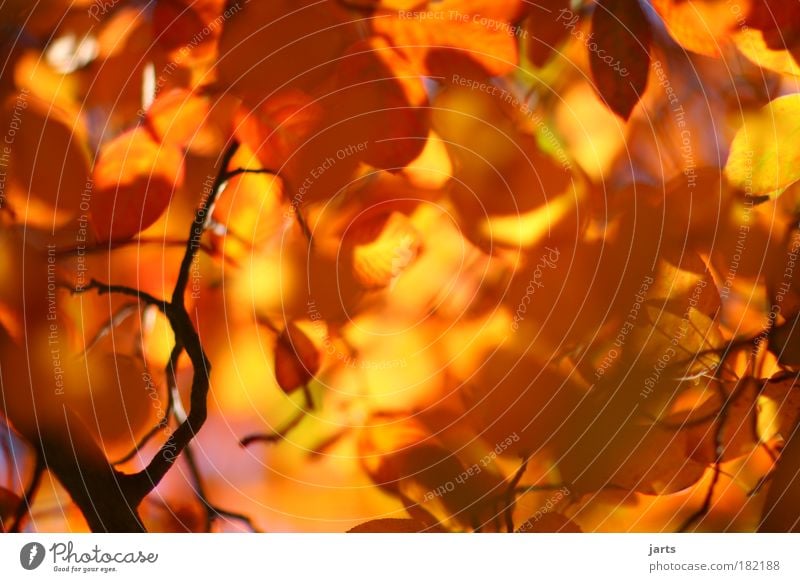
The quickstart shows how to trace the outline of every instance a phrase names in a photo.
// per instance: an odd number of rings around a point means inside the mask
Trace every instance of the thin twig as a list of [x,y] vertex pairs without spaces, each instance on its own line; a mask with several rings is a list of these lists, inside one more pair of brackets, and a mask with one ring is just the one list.
[[245,437],[240,440],[240,446],[246,448],[252,444],[257,442],[274,443],[284,440],[292,430],[300,424],[300,423],[307,415],[306,411],[302,411],[297,415],[286,425],[282,428],[272,433],[253,434]]
[[189,413],[143,470],[133,474],[126,474],[116,470],[94,438],[87,432],[81,419],[70,408],[64,408],[64,418],[46,431],[25,434],[26,439],[35,445],[45,464],[61,482],[82,513],[92,531],[146,531],[137,509],[144,499],[161,481],[204,424],[207,417],[207,398],[210,385],[209,376],[211,367],[191,318],[185,306],[185,295],[192,265],[201,247],[201,240],[214,204],[221,192],[228,166],[238,147],[238,142],[231,142],[221,156],[213,188],[201,201],[192,223],[171,300],[159,299],[143,291],[125,286],[101,283],[93,279],[86,287],[75,288],[59,282],[74,294],[95,290],[101,295],[113,293],[133,297],[146,304],[156,306],[167,318],[175,336],[175,343],[186,351],[193,368]]
[[278,175],[277,171],[266,169],[258,169],[238,168],[227,172],[224,176],[224,181],[227,181],[237,176],[245,174],[265,174]]
[[206,421],[207,415],[207,399],[210,383],[211,364],[203,349],[198,333],[185,306],[185,296],[192,264],[195,258],[212,209],[222,189],[228,167],[239,146],[238,142],[232,142],[221,157],[218,173],[211,190],[200,203],[191,226],[187,244],[170,301],[164,309],[176,339],[176,344],[180,344],[192,363],[193,373],[188,414],[145,468],[133,477],[136,483],[134,497],[140,500],[157,486]]
[[140,305],[133,303],[129,303],[118,310],[117,313],[112,316],[106,324],[102,326],[85,347],[83,351],[80,355],[85,356],[105,337],[109,334],[111,330],[119,325],[133,313],[137,311]]
[[[157,237],[140,237],[127,240],[113,241],[105,245],[88,247],[79,245],[56,249],[55,257],[92,254],[112,251],[117,249],[131,246],[152,245],[158,245],[163,248],[170,247],[176,247],[185,248],[187,241],[181,239]],[[201,244],[200,248],[205,253],[212,256],[216,255],[214,249],[206,244]]]
[[516,504],[516,490],[527,468],[530,456],[526,454],[522,456],[522,463],[509,483],[506,493],[505,523],[508,532],[514,532],[513,512]]
[[705,517],[710,509],[715,489],[719,479],[721,471],[719,462],[713,463],[714,471],[711,483],[705,495],[704,500],[700,508],[687,518],[678,530],[681,533],[685,532],[697,521]]
[[67,289],[74,295],[82,294],[96,289],[98,295],[117,294],[133,297],[146,304],[158,307],[160,311],[166,312],[167,303],[164,299],[159,299],[149,293],[123,285],[113,285],[100,282],[93,279],[85,286],[78,288],[65,284],[61,284],[61,287]]
[[687,518],[681,526],[678,531],[683,532],[687,531],[696,521],[701,520],[707,515],[711,507],[713,496],[721,474],[721,465],[725,452],[723,440],[723,431],[728,418],[728,412],[730,407],[738,397],[740,392],[743,390],[744,382],[740,382],[728,396],[720,385],[719,392],[724,401],[723,407],[720,411],[714,433],[714,453],[715,457],[713,465],[714,473],[701,507]]
[[251,518],[243,514],[224,509],[217,506],[210,502],[204,485],[203,478],[195,458],[191,445],[188,445],[184,452],[184,456],[191,475],[196,497],[203,506],[206,514],[204,527],[206,532],[210,532],[214,520],[220,517],[241,522],[252,532],[259,532],[253,523]]

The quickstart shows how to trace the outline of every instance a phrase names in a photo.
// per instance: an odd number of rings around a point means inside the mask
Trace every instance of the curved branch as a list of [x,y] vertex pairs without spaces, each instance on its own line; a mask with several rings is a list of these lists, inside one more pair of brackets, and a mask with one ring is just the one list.
[[[88,285],[79,289],[69,288],[75,294],[95,289],[100,295],[112,293],[134,297],[145,304],[157,306],[166,316],[175,336],[175,345],[170,362],[176,361],[182,350],[186,352],[193,366],[189,413],[144,469],[134,474],[125,474],[114,469],[101,448],[77,416],[65,406],[63,423],[59,421],[56,426],[40,428],[39,434],[26,435],[35,444],[45,466],[54,472],[81,511],[93,531],[136,532],[146,531],[137,510],[143,500],[160,482],[205,423],[211,366],[185,305],[185,295],[192,265],[201,246],[200,240],[206,228],[213,205],[221,192],[228,166],[238,147],[238,142],[231,142],[222,155],[212,190],[201,200],[190,229],[190,233],[170,302],[130,287],[101,283],[93,279]],[[170,364],[168,372],[174,374],[174,367]]]

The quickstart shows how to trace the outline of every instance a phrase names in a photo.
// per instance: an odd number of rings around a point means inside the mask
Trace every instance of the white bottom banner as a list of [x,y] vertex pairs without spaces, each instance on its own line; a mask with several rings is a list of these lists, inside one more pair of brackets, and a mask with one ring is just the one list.
[[53,579],[133,581],[179,579],[190,575],[193,580],[324,581],[458,581],[519,580],[602,580],[625,581],[713,580],[800,581],[800,536],[791,534],[341,534],[224,534],[14,535],[0,535],[0,570],[3,580],[49,580]]

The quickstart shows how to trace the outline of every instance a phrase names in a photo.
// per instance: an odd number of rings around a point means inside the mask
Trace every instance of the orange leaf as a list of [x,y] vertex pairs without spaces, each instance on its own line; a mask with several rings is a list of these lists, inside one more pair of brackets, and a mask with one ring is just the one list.
[[275,351],[275,373],[277,382],[283,391],[288,394],[307,384],[319,370],[320,364],[320,353],[305,333],[298,328],[294,323],[289,322],[283,332],[278,335]]
[[652,0],[652,4],[662,18],[671,36],[684,48],[703,55],[715,57],[720,55],[720,50],[737,24],[737,19],[747,13],[746,0]]
[[402,176],[413,186],[425,190],[437,190],[443,188],[452,177],[453,171],[453,166],[445,145],[441,138],[434,132],[430,130],[424,148],[419,156],[406,165],[402,172]]
[[337,84],[340,90],[331,106],[337,111],[337,130],[351,143],[367,143],[363,158],[367,163],[382,169],[398,169],[409,163],[421,153],[424,147],[429,129],[427,110],[427,94],[421,79],[417,77],[406,60],[382,38],[374,37],[354,44],[347,52],[337,71]]
[[367,288],[383,288],[392,284],[413,261],[419,250],[421,237],[405,215],[396,212],[378,221],[379,233],[369,232],[376,230],[374,222],[372,230],[366,226],[357,235],[367,239],[353,247],[353,269],[357,280]]
[[265,168],[279,170],[321,124],[323,113],[321,106],[303,91],[291,89],[277,93],[252,110],[245,105],[241,106],[236,114],[235,131],[238,138],[256,153]]
[[515,22],[520,18],[525,10],[529,8],[530,3],[522,0],[503,0],[499,2],[495,0],[433,0],[428,2],[428,9],[432,11],[459,13],[462,19],[468,16],[478,22],[482,22],[488,26],[501,27],[502,23]]
[[41,211],[42,221],[52,228],[54,220],[59,222],[77,213],[87,186],[89,171],[89,154],[83,139],[83,133],[79,119],[25,91],[4,100],[0,114],[0,126],[4,128],[4,166],[8,165],[9,201],[12,206],[30,219],[32,214]]
[[516,435],[513,443],[507,448],[507,452],[536,451],[545,446],[552,446],[565,420],[580,402],[580,392],[574,383],[530,357],[524,358],[507,350],[499,350],[488,357],[481,368],[462,389],[463,398],[469,409],[467,420],[489,444],[501,443],[511,435]]
[[468,63],[476,65],[489,76],[500,76],[513,71],[518,61],[517,41],[512,28],[507,23],[491,19],[485,22],[465,14],[451,16],[449,12],[441,11],[424,13],[438,16],[414,18],[390,13],[379,13],[373,22],[375,33],[387,36],[396,47],[407,55],[419,73],[424,75],[448,77],[463,71],[460,67]]
[[137,439],[149,428],[155,417],[154,399],[160,396],[160,389],[146,371],[143,359],[107,351],[91,351],[84,361],[76,360],[66,392],[66,399],[71,407],[84,421],[88,429],[116,454],[127,452]]
[[515,216],[539,207],[566,190],[570,183],[570,172],[539,148],[536,138],[525,125],[532,122],[533,116],[525,103],[517,101],[517,107],[508,102],[513,94],[500,92],[498,87],[485,79],[483,83],[473,80],[472,89],[460,86],[447,88],[436,96],[432,113],[434,129],[448,146],[455,166],[452,196],[464,220],[483,220],[487,214]]
[[147,122],[155,135],[160,141],[181,148],[186,148],[199,155],[212,155],[221,149],[223,138],[220,128],[214,126],[211,119],[212,111],[210,100],[206,97],[196,94],[184,89],[175,89],[158,97],[147,112]]
[[308,0],[271,0],[267,2],[248,2],[225,22],[219,45],[220,56],[217,67],[220,82],[234,88],[238,95],[254,98],[256,102],[282,88],[294,87],[307,88],[314,86],[333,72],[337,58],[356,37],[355,24],[349,23],[352,19],[335,0],[314,1]]
[[180,150],[173,145],[157,143],[144,128],[138,127],[117,137],[102,148],[94,169],[95,193],[92,200],[91,215],[92,224],[100,240],[117,240],[130,238],[155,222],[169,205],[174,189],[183,182],[183,160]]

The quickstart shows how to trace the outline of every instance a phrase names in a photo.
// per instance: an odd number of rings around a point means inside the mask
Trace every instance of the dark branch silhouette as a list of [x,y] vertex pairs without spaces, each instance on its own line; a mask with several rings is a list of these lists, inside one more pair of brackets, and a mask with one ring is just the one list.
[[[45,466],[53,472],[69,493],[93,531],[146,531],[137,510],[143,500],[162,480],[202,427],[207,417],[207,399],[211,366],[185,305],[185,295],[192,264],[201,248],[201,239],[209,221],[209,215],[226,179],[230,162],[239,145],[233,141],[222,154],[213,187],[200,203],[195,213],[176,282],[169,300],[157,298],[138,289],[91,280],[89,284],[80,289],[71,288],[72,293],[83,293],[94,290],[100,295],[113,293],[133,297],[145,304],[157,307],[167,318],[175,336],[175,345],[167,367],[169,407],[163,419],[136,447],[136,452],[161,429],[167,429],[170,412],[175,410],[174,391],[174,373],[178,358],[185,351],[193,367],[189,412],[143,470],[133,474],[125,474],[116,469],[76,415],[65,407],[63,425],[57,428],[42,428],[37,444],[37,453]],[[121,460],[133,458],[134,453]],[[237,514],[223,512],[230,517]]]

